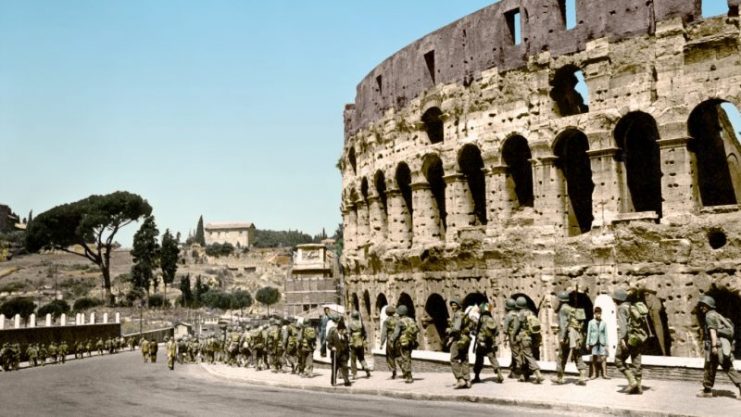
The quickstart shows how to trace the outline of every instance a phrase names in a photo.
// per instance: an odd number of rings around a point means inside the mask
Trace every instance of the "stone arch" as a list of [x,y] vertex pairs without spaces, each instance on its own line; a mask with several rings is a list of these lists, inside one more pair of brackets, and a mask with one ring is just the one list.
[[447,225],[447,215],[445,197],[446,186],[444,178],[445,174],[442,161],[438,155],[434,154],[428,154],[423,158],[422,173],[429,185],[439,220],[438,226],[439,232],[439,236],[444,236],[444,231]]
[[403,305],[407,307],[408,311],[408,316],[416,319],[416,315],[415,310],[413,299],[406,292],[402,292],[399,297],[397,304],[397,307]]
[[508,181],[508,189],[510,196],[510,201],[516,201],[519,207],[533,207],[534,203],[533,178],[531,159],[532,155],[528,142],[522,135],[512,135],[506,139],[502,148],[502,160],[507,167],[510,181]]
[[413,204],[411,183],[412,179],[411,172],[408,165],[404,161],[398,164],[395,174],[395,181],[401,198],[397,204],[397,211],[392,214],[400,217],[397,219],[392,219],[393,224],[389,223],[389,236],[398,240],[401,247],[409,247],[413,242],[413,227],[414,229],[413,218],[414,208]]
[[731,205],[736,204],[741,200],[741,173],[735,165],[733,173],[728,162],[731,155],[735,155],[737,160],[741,152],[741,145],[726,111],[721,106],[728,101],[720,99],[710,99],[701,103],[693,109],[688,120],[688,132],[692,139],[689,148],[695,155],[697,168],[695,181],[698,187],[703,206]]
[[425,304],[425,316],[423,320],[423,326],[425,329],[425,338],[427,349],[434,351],[447,351],[448,349],[445,343],[445,332],[449,315],[446,303],[442,296],[436,293],[432,293],[428,298]]
[[357,174],[357,162],[355,148],[351,147],[348,152],[348,161],[352,169],[354,174]]
[[738,290],[734,291],[724,288],[713,287],[704,293],[714,298],[716,302],[716,311],[723,316],[732,321],[735,327],[735,350],[734,355],[736,359],[741,359],[741,310],[738,305],[741,305],[741,295]]
[[357,294],[358,293],[353,293],[351,297],[352,307],[353,311],[357,311],[360,312],[360,305],[359,298]]
[[591,162],[587,153],[589,145],[587,136],[581,131],[575,128],[569,128],[558,135],[554,143],[553,150],[554,154],[557,158],[555,164],[562,176],[562,187],[565,191],[561,193],[564,203],[566,222],[570,236],[590,231],[593,219],[592,206],[592,194],[594,187],[592,180]]
[[388,305],[388,302],[386,297],[384,293],[379,293],[376,298],[375,305],[375,310],[377,315],[380,316],[382,308]]
[[659,138],[659,132],[656,122],[652,116],[644,112],[636,111],[627,114],[620,119],[614,130],[614,136],[617,147],[622,151],[617,155],[618,161],[622,162],[625,168],[624,181],[629,192],[621,196],[626,203],[622,210],[639,212],[654,211],[660,218],[662,214],[662,209],[660,153],[658,142]]
[[483,225],[487,225],[486,204],[486,192],[484,168],[483,160],[480,149],[474,144],[465,144],[458,153],[458,162],[459,170],[465,178],[467,183],[470,197],[472,201],[473,213],[478,224]]
[[592,320],[594,313],[593,309],[594,309],[593,303],[589,296],[586,293],[577,291],[571,291],[569,294],[570,299],[574,307],[584,309],[586,318],[583,324],[584,330],[586,332],[589,321]]
[[[403,198],[407,211],[411,217],[413,212],[412,195],[412,191],[411,187],[412,179],[411,172],[408,165],[404,162],[402,162],[397,166],[395,178],[397,186]],[[411,218],[410,220],[410,226],[411,224]]]
[[473,292],[475,293],[470,293],[465,296],[462,301],[462,309],[465,310],[469,306],[476,305],[480,305],[481,303],[488,302],[488,297],[484,294],[480,292]]
[[380,170],[377,170],[374,176],[374,184],[376,193],[377,193],[384,218],[385,219],[388,214],[387,198],[386,189],[386,182],[384,173]]
[[360,189],[361,193],[362,201],[367,202],[368,200],[369,194],[369,190],[368,181],[366,177],[363,177],[361,181],[361,185]]
[[589,112],[589,108],[585,103],[585,98],[577,91],[576,87],[579,82],[578,73],[583,73],[579,67],[573,64],[569,64],[562,67],[555,71],[551,84],[552,88],[550,92],[550,96],[553,100],[555,104],[554,109],[557,114],[563,117]]
[[372,316],[372,308],[369,291],[365,290],[363,294],[363,305],[364,303],[366,317],[371,318]]
[[439,107],[431,107],[425,111],[421,118],[424,128],[429,139],[432,144],[444,142],[444,125],[442,117],[442,112]]
[[669,331],[668,318],[664,304],[655,291],[643,288],[637,291],[632,296],[630,300],[643,302],[649,309],[648,320],[648,324],[650,333],[643,349],[644,354],[658,356],[671,356],[671,336]]

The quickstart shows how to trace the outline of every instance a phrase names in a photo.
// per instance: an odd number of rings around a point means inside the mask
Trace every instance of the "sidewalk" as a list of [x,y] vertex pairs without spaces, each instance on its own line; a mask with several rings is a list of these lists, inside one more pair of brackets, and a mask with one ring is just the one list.
[[375,372],[369,380],[359,371],[360,378],[353,382],[352,387],[330,386],[330,370],[315,367],[313,378],[303,378],[287,373],[258,372],[251,368],[230,367],[222,364],[200,366],[212,375],[227,380],[254,384],[314,391],[385,396],[394,398],[431,401],[464,401],[574,412],[610,414],[620,416],[662,416],[725,417],[741,414],[741,401],[735,398],[738,391],[733,385],[716,385],[715,390],[717,397],[709,399],[698,398],[694,395],[702,388],[695,382],[644,380],[644,395],[629,395],[618,392],[627,385],[622,375],[609,380],[600,380],[589,381],[587,387],[575,386],[576,377],[568,376],[566,385],[553,385],[550,381],[550,375],[546,375],[547,380],[542,384],[520,383],[513,379],[506,379],[503,384],[494,383],[492,369],[487,369],[482,373],[483,383],[473,385],[471,389],[456,390],[452,388],[455,381],[450,373],[414,373],[414,384],[406,384],[400,379],[391,380],[388,372]]

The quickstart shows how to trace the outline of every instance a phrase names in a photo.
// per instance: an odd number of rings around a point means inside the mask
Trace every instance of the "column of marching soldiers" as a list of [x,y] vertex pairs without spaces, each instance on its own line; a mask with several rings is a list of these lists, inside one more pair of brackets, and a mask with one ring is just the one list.
[[86,357],[91,357],[95,352],[99,355],[118,353],[127,346],[133,351],[135,343],[135,338],[114,337],[102,338],[94,339],[79,340],[75,342],[68,342],[64,340],[46,343],[32,343],[27,346],[24,352],[19,343],[4,343],[0,349],[0,366],[3,371],[19,370],[21,361],[25,357],[29,365],[33,367],[51,364],[64,364],[68,355],[73,354],[76,359],[82,359]]

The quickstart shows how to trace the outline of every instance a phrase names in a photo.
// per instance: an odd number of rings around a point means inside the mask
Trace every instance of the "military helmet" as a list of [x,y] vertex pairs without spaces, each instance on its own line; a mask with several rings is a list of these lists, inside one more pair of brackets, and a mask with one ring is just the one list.
[[716,309],[716,303],[713,297],[705,295],[700,298],[698,304],[702,304],[710,308],[711,309]]
[[479,305],[479,310],[481,314],[487,313],[485,314],[490,314],[490,305],[488,302],[484,302]]
[[396,309],[394,306],[390,305],[386,307],[386,314],[388,315],[392,315],[396,313]]
[[510,298],[508,298],[505,303],[505,309],[508,310],[512,310],[516,309],[516,302],[514,299]]
[[408,308],[404,305],[400,305],[396,310],[399,316],[406,316],[408,312]]
[[351,317],[355,319],[359,318],[360,317],[360,313],[356,310],[353,310],[351,314]]
[[562,302],[568,302],[569,300],[569,293],[566,291],[560,291],[557,296],[558,296],[558,299]]
[[627,300],[628,296],[627,292],[623,289],[617,289],[613,292],[612,299],[618,301],[623,302]]
[[517,298],[516,303],[516,307],[519,311],[520,310],[527,308],[527,300],[525,297],[521,296]]
[[456,298],[451,298],[448,303],[448,304],[452,306],[454,304],[459,305],[457,306],[461,307],[461,303],[460,299]]

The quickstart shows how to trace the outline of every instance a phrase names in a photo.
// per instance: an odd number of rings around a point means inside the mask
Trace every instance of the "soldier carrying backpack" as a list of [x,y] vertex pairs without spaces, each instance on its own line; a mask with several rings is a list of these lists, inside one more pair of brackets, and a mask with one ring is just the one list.
[[583,309],[573,307],[570,303],[571,297],[567,291],[561,291],[558,295],[559,300],[558,315],[559,330],[558,337],[558,341],[559,345],[557,363],[557,376],[551,381],[556,384],[564,384],[564,370],[570,354],[579,372],[578,385],[586,386],[587,367],[582,358],[580,351],[584,341],[583,330],[583,324],[586,317]]
[[[616,289],[611,297],[617,305],[618,337],[618,342],[615,354],[615,365],[625,376],[628,382],[627,394],[642,394],[641,377],[642,379],[641,368],[642,352],[643,346],[648,337],[647,322],[648,309],[642,301],[631,304],[628,300],[628,293],[622,289]],[[631,357],[631,362],[628,366],[626,360]]]
[[412,362],[411,358],[412,352],[418,345],[417,341],[419,330],[415,320],[407,315],[408,311],[407,306],[401,305],[396,309],[399,319],[393,333],[389,338],[388,343],[398,346],[398,363],[406,383],[413,383],[412,370]]
[[517,363],[521,366],[521,372],[518,381],[525,382],[529,380],[530,373],[535,376],[535,383],[540,384],[545,380],[542,375],[534,353],[535,349],[539,346],[541,338],[540,334],[541,330],[541,323],[537,316],[528,308],[526,297],[519,296],[516,301],[516,306],[518,313],[514,320],[514,326],[515,342],[518,346],[517,350],[521,356]]
[[698,308],[703,328],[703,334],[705,350],[705,361],[703,383],[703,390],[696,396],[701,397],[713,397],[712,387],[714,385],[718,364],[722,369],[739,390],[738,398],[741,399],[741,379],[733,366],[734,324],[717,312],[715,300],[709,296],[703,296],[698,303]]

